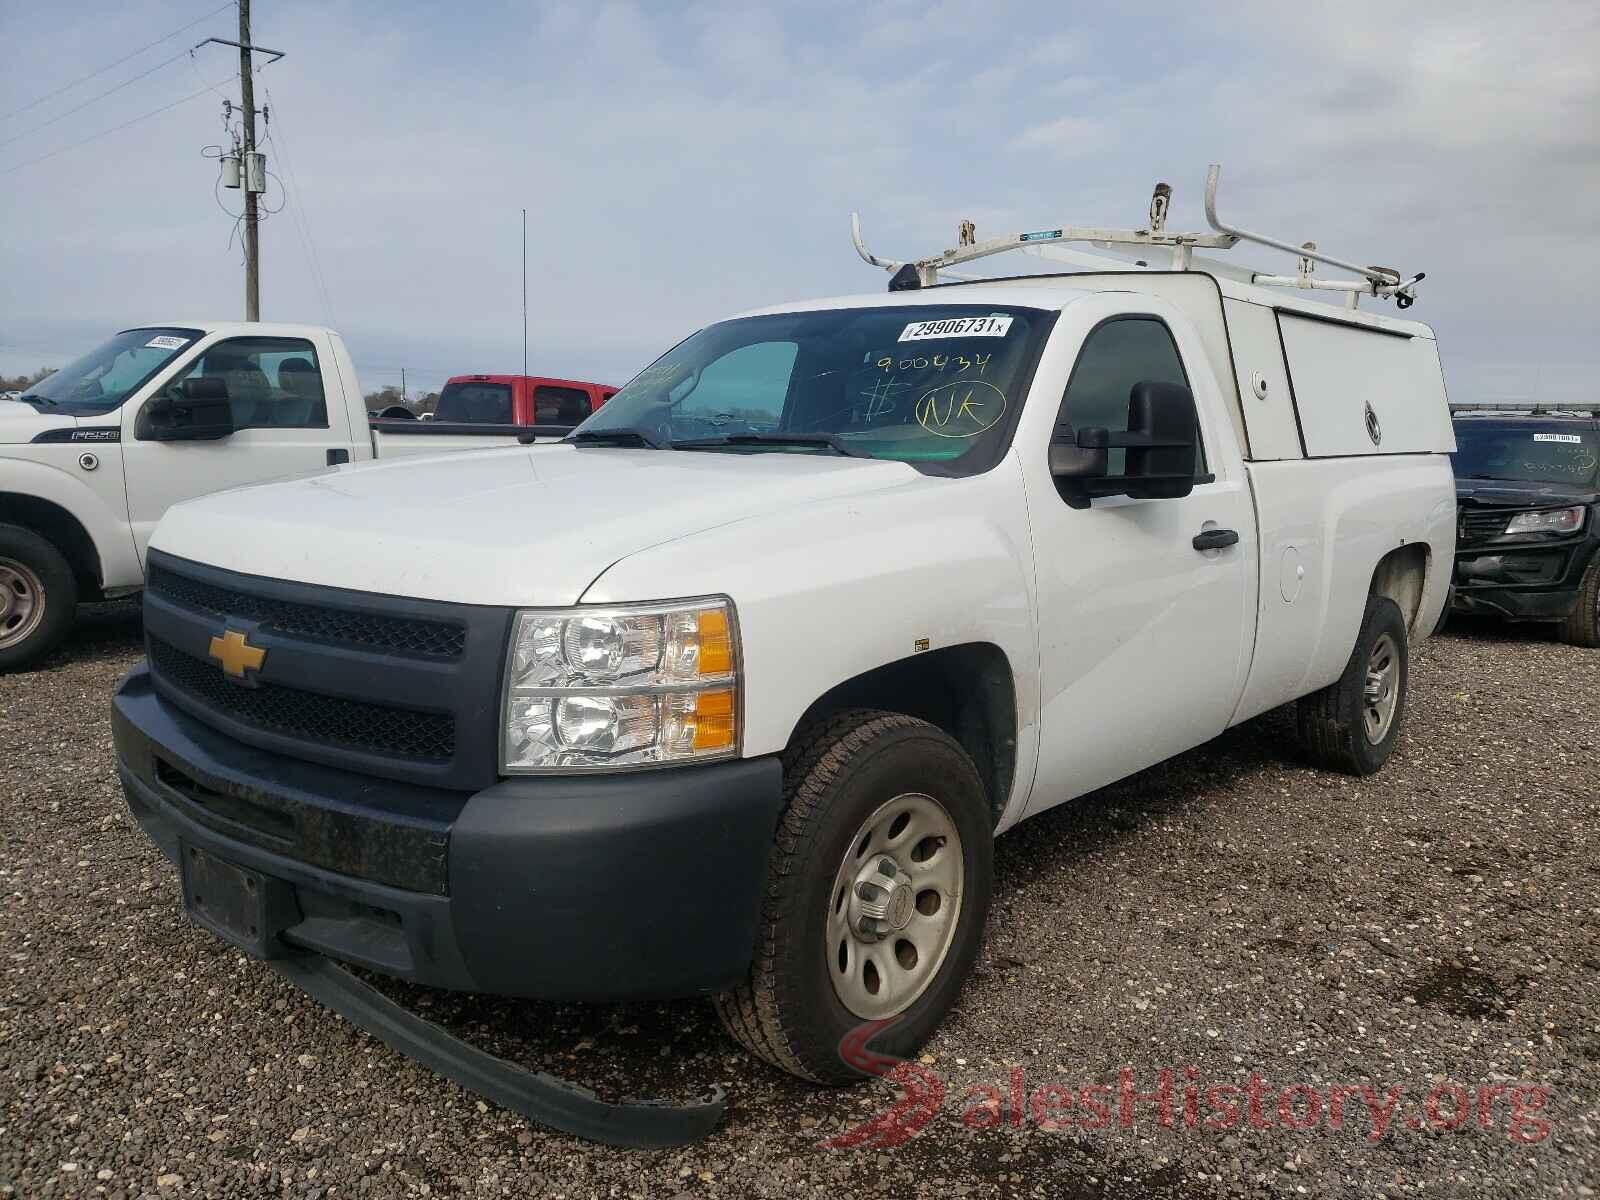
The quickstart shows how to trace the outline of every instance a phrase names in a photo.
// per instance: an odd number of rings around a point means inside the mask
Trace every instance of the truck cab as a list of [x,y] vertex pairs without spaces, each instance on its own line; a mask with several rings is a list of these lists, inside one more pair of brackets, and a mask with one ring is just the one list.
[[440,423],[477,423],[507,425],[575,425],[588,417],[619,389],[590,382],[521,375],[496,375],[476,374],[451,376],[441,391],[433,420]]

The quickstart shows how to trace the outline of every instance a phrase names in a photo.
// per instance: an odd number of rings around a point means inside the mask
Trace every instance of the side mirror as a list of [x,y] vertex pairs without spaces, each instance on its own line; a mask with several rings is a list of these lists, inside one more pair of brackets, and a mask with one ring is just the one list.
[[160,441],[217,440],[231,435],[235,430],[226,381],[218,376],[187,378],[178,385],[176,398],[169,392],[152,397],[140,414],[136,434],[140,439]]
[[[1198,456],[1198,416],[1192,392],[1186,386],[1156,381],[1143,381],[1130,388],[1128,432],[1116,432],[1100,427],[1087,427],[1074,433],[1067,425],[1059,426],[1050,450],[1050,468],[1063,499],[1072,507],[1085,508],[1095,496],[1127,495],[1134,498],[1179,498],[1192,493]],[[1122,475],[1107,475],[1110,449],[1124,449],[1127,464]]]

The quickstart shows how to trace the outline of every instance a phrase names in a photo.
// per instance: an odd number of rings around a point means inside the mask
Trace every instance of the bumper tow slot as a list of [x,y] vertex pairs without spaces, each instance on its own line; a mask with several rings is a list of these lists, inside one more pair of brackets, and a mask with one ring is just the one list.
[[360,1029],[470,1091],[552,1129],[600,1143],[627,1148],[666,1148],[687,1145],[711,1133],[726,1111],[725,1092],[719,1086],[704,1100],[680,1106],[657,1100],[606,1103],[588,1089],[543,1072],[534,1072],[481,1050],[394,1002],[335,962],[318,954],[268,959],[268,964],[301,989]]

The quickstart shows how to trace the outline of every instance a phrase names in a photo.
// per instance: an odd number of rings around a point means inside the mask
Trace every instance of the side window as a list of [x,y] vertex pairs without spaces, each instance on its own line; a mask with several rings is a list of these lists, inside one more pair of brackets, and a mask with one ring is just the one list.
[[514,420],[512,389],[509,384],[481,382],[447,382],[441,393],[435,412],[434,420],[447,423],[457,422],[468,423],[512,424]]
[[205,350],[198,360],[168,387],[175,396],[177,383],[189,377],[217,377],[226,383],[235,428],[327,428],[329,423],[319,359],[312,343],[304,339],[260,337],[228,339]]
[[758,431],[770,431],[778,428],[787,400],[798,347],[793,341],[755,343],[741,347],[713,361],[703,369],[693,387],[677,405],[680,418],[702,420],[716,426],[735,425]]
[[583,421],[590,413],[589,393],[583,389],[551,385],[540,385],[534,389],[534,424],[575,425]]
[[[1066,389],[1059,419],[1075,431],[1091,427],[1102,427],[1113,432],[1126,432],[1129,427],[1129,402],[1132,386],[1145,380],[1189,386],[1173,336],[1164,323],[1154,318],[1116,318],[1097,327],[1086,338]],[[1126,474],[1126,449],[1115,448],[1108,451],[1108,476]],[[1204,447],[1198,469],[1204,474]]]

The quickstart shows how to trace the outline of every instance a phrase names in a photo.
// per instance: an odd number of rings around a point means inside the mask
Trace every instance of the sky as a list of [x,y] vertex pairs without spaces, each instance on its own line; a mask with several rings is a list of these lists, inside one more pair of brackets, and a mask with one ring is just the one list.
[[[529,370],[619,384],[693,329],[750,307],[884,287],[849,246],[849,212],[859,209],[869,245],[889,258],[920,257],[954,244],[959,220],[974,219],[980,237],[1065,224],[1139,226],[1157,179],[1175,187],[1170,228],[1201,229],[1206,164],[1223,163],[1222,219],[1347,258],[1429,275],[1408,315],[1436,328],[1452,401],[1596,401],[1600,338],[1592,287],[1600,264],[1600,6],[1591,3],[1391,3],[1182,5],[825,0],[793,5],[714,3],[370,4],[255,0],[252,38],[288,56],[256,71],[256,103],[268,105],[269,216],[261,228],[262,318],[331,324],[345,334],[365,387],[435,388],[451,373],[520,371],[522,358],[521,210],[527,209]],[[236,10],[203,0],[44,5],[0,0],[0,374],[63,363],[119,328],[182,317],[243,318],[243,271],[234,220],[240,193],[217,187],[223,96],[238,100],[237,51],[214,45],[186,53],[205,36],[238,38]],[[1225,256],[1265,271],[1292,272],[1288,256],[1240,247]],[[1040,268],[1016,254],[987,261],[997,274]]]

